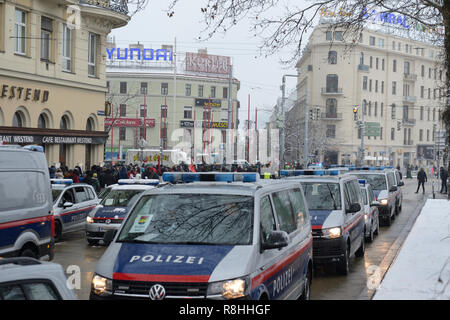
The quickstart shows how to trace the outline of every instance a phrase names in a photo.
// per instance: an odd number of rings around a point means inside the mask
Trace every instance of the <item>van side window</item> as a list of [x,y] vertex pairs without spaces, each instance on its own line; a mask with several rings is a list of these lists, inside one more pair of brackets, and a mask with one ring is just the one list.
[[91,188],[86,187],[85,190],[87,193],[89,201],[90,200],[94,200],[95,198],[95,196]]
[[269,235],[272,230],[276,230],[276,225],[270,200],[268,196],[266,196],[261,199],[260,210],[260,214],[261,236],[261,240],[263,243],[267,241]]
[[76,203],[75,201],[75,197],[73,192],[73,188],[71,188],[64,191],[62,198],[61,196],[61,201],[59,205],[60,206],[62,207],[63,204],[67,202]]
[[393,186],[395,185],[395,181],[394,178],[393,173],[389,172],[387,175],[388,181],[388,190]]
[[288,233],[288,234],[296,230],[297,224],[296,226],[296,221],[293,210],[290,203],[289,196],[287,191],[280,191],[282,192],[277,192],[272,195],[272,197],[279,225],[279,229]]
[[345,204],[345,208],[346,210],[350,208],[351,202],[350,196],[348,195],[352,192],[349,189],[349,183],[345,183],[344,186],[344,192]]
[[363,201],[364,206],[365,205],[368,205],[369,204],[368,199],[368,195],[366,189],[362,189],[360,188],[361,193]]
[[296,220],[297,228],[301,230],[309,221],[309,217],[305,208],[305,202],[302,194],[300,189],[293,189],[288,193],[292,207],[294,211],[294,215]]
[[76,195],[77,203],[83,202],[88,200],[88,197],[86,193],[84,188],[82,187],[76,187],[75,190]]

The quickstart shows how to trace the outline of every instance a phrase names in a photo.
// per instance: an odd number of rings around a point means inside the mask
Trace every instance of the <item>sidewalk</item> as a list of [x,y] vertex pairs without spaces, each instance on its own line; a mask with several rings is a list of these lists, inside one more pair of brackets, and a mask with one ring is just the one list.
[[446,200],[447,194],[436,193],[436,199],[429,199],[433,196],[429,188],[426,192],[428,199],[398,254],[378,288],[373,298],[375,300],[413,300],[450,299],[450,201]]

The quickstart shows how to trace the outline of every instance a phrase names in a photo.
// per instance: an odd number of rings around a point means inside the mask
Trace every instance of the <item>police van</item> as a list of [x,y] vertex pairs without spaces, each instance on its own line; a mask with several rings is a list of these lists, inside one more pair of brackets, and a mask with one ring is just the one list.
[[105,231],[113,229],[118,229],[128,213],[129,209],[134,203],[142,192],[153,188],[159,184],[159,180],[151,179],[120,179],[117,185],[113,185],[110,191],[94,209],[89,214],[86,219],[86,237],[89,245],[97,245],[104,237]]
[[345,275],[349,273],[349,260],[351,256],[362,257],[365,251],[364,226],[364,210],[362,197],[357,178],[346,175],[340,175],[338,170],[281,170],[280,175],[288,178],[283,181],[292,180],[301,182],[311,217],[312,230],[314,238],[313,243],[313,255],[315,264],[335,264],[338,273]]
[[74,184],[72,179],[51,179],[53,202],[53,210],[55,218],[55,241],[57,242],[61,240],[63,235],[68,233],[82,230],[85,228],[86,218],[89,212],[94,209],[99,202],[99,200],[94,189],[91,185],[80,183]]
[[396,184],[394,175],[390,170],[383,167],[356,167],[350,168],[349,175],[355,176],[359,179],[364,179],[367,183],[371,185],[375,198],[381,204],[378,208],[379,212],[379,216],[386,226],[390,226],[395,218],[395,216],[398,211],[398,202],[397,193],[399,188]]
[[379,231],[379,219],[378,206],[380,206],[379,202],[375,200],[374,194],[370,184],[366,183],[366,180],[360,178],[358,181],[360,185],[363,198],[363,202],[365,214],[365,237],[368,242],[373,242],[375,235],[378,235]]
[[398,215],[401,211],[402,209],[403,195],[401,187],[405,185],[401,178],[400,173],[397,169],[391,167],[387,167],[387,169],[394,178],[394,184],[397,188],[397,191],[395,192],[396,196],[396,214]]
[[[149,299],[154,300],[187,298],[192,299],[251,299],[255,300],[308,298],[312,279],[312,238],[310,221],[301,186],[297,181],[289,182],[260,179],[258,173],[179,173],[163,173],[163,180],[169,183],[143,193],[133,207],[96,267],[92,282],[90,299]],[[112,230],[105,237],[113,236]]]
[[54,243],[53,239],[54,225],[52,206],[52,197],[48,167],[42,146],[30,146],[24,147],[9,145],[0,145],[0,257],[24,256],[52,260],[54,255]]

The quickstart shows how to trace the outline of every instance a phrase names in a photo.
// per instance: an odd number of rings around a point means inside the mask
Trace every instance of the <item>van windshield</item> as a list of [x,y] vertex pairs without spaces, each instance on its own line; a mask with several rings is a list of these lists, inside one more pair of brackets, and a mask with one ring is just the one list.
[[104,207],[108,207],[112,206],[117,207],[126,207],[129,203],[132,198],[139,194],[143,192],[143,190],[112,190],[106,197],[102,199],[101,203]]
[[361,174],[357,173],[359,174],[351,174],[358,177],[358,179],[362,179],[366,180],[366,183],[370,184],[373,190],[385,190],[387,189],[385,175],[383,174]]
[[305,182],[302,182],[306,199],[308,204],[309,210],[341,210],[341,202],[340,187],[338,183]]
[[165,194],[143,196],[128,217],[118,238],[118,242],[170,243],[185,244],[241,245],[248,245],[252,243],[253,221],[253,197],[247,196],[211,194]]

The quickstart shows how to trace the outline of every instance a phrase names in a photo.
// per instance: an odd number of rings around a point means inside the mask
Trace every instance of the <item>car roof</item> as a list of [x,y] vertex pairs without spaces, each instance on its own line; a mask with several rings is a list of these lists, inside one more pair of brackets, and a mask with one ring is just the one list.
[[300,180],[303,182],[307,181],[308,182],[327,182],[338,183],[341,181],[350,180],[354,180],[355,178],[354,177],[350,177],[346,175],[329,176],[325,175],[326,176],[294,176],[288,177],[285,179],[290,180]]
[[71,184],[66,184],[68,185],[62,184],[51,184],[52,188],[53,189],[57,189],[57,190],[61,189],[65,189],[71,187],[77,187],[81,186],[86,187],[92,187],[91,185],[83,183],[75,183]]
[[131,184],[133,185],[112,185],[112,190],[146,190],[151,189],[156,187],[152,185],[151,185]]

